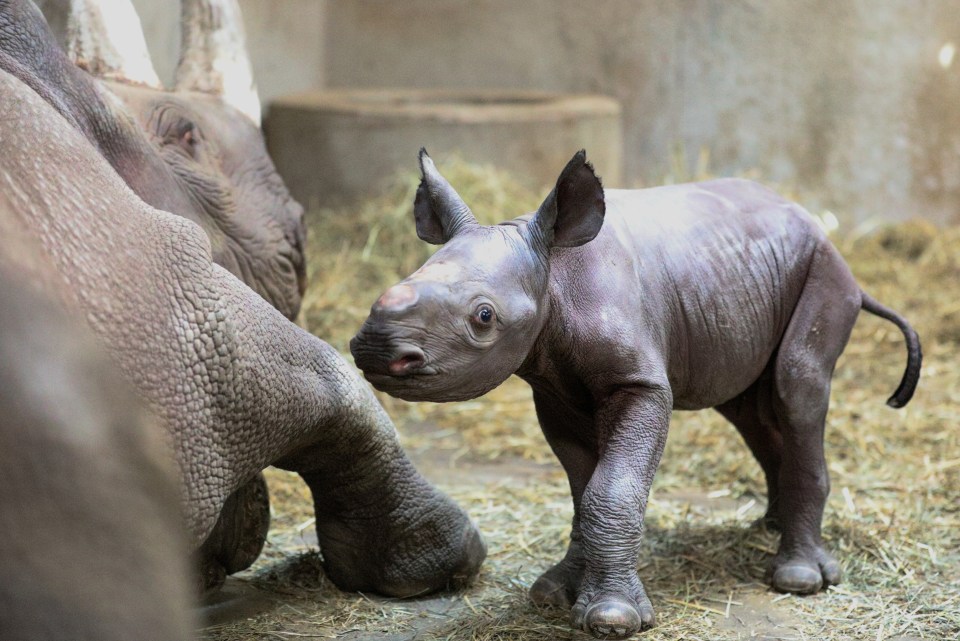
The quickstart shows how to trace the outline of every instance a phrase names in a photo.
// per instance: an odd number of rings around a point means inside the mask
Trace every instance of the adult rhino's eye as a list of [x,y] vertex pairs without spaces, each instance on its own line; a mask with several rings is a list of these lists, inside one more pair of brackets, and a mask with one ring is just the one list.
[[474,314],[475,323],[480,326],[485,328],[491,326],[495,320],[496,316],[492,307],[486,304],[482,304],[477,309]]
[[178,143],[182,149],[191,155],[195,155],[199,141],[199,137],[197,129],[194,123],[187,121],[181,125],[178,138]]
[[182,118],[171,125],[163,137],[165,145],[174,145],[180,148],[181,151],[191,157],[196,158],[199,152],[198,148],[201,141],[201,137],[198,129],[192,121]]

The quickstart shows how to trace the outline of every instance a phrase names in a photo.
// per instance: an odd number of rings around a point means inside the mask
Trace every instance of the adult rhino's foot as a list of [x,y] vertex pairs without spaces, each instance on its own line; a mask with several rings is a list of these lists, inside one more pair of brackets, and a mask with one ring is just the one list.
[[800,594],[813,594],[830,585],[838,584],[841,579],[841,571],[838,563],[821,545],[800,553],[786,554],[781,551],[772,561],[768,570],[767,578],[773,588],[781,592]]
[[539,577],[531,587],[529,592],[531,600],[536,604],[542,606],[553,606],[571,608],[575,603],[577,596],[577,590],[582,580],[584,564],[578,543],[572,542],[570,547],[564,559],[550,568]]
[[[418,476],[412,486],[384,490],[384,495],[362,505],[347,505],[331,511],[327,500],[316,500],[317,533],[326,574],[339,588],[349,591],[372,591],[392,597],[412,597],[447,589],[461,589],[475,578],[486,555],[486,546],[476,526],[456,504]],[[314,486],[305,474],[316,499],[323,489]]]
[[252,565],[259,556],[264,545],[270,522],[269,493],[263,473],[258,473],[255,477],[235,491],[225,502],[215,527],[198,552],[200,590],[206,592],[219,588],[227,576],[246,569]]

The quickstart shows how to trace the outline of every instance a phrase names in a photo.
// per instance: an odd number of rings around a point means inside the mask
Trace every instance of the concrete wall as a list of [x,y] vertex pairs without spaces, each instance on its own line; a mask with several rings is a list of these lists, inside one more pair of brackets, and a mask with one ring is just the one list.
[[923,214],[937,220],[960,220],[960,59],[946,65],[945,43],[960,45],[960,2],[951,0],[526,0],[339,0],[328,4],[325,64],[328,87],[459,87],[516,88],[609,94],[624,106],[625,174],[632,183],[654,182],[670,171],[671,157],[679,147],[691,161],[705,148],[714,174],[733,174],[757,167],[765,179],[794,185],[809,206],[833,208],[842,219],[860,221],[875,217],[900,219]]
[[493,165],[513,175],[520,183],[536,189],[551,187],[575,150],[590,146],[589,160],[602,169],[605,184],[622,183],[622,117],[618,102],[605,96],[561,96],[516,90],[505,92],[467,90],[332,90],[305,92],[276,99],[270,106],[264,126],[270,154],[294,197],[309,207],[315,204],[324,206],[357,200],[378,192],[398,171],[415,172],[417,149],[426,147],[442,168],[453,153],[476,163]]

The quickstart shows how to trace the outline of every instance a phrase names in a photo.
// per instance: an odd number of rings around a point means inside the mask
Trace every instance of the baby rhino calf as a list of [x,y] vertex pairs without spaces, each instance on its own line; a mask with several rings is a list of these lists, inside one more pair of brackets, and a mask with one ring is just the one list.
[[822,442],[832,373],[861,308],[896,324],[906,337],[908,360],[903,380],[887,404],[900,408],[911,398],[919,377],[921,357],[918,337],[905,320],[861,291],[843,260],[806,211],[759,185],[738,179],[637,190],[604,190],[582,151],[574,156],[537,212],[496,226],[482,226],[421,149],[422,180],[413,206],[419,238],[444,246],[410,277],[384,292],[350,346],[357,364],[376,388],[406,400],[457,401],[479,397],[515,373],[531,385],[541,428],[569,477],[575,510],[567,556],[537,579],[530,592],[535,602],[572,607],[573,625],[599,637],[625,637],[654,623],[654,612],[636,571],[647,497],[666,439],[672,409],[715,408],[736,426],[765,472],[769,494],[766,521],[783,532],[768,578],[775,589],[810,594],[840,580],[839,566],[823,546],[820,529],[829,484]]

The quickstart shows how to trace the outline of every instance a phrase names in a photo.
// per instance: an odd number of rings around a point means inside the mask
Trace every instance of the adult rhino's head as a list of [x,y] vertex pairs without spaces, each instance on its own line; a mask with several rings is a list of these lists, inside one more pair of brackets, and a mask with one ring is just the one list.
[[413,207],[418,237],[430,243],[444,245],[420,269],[382,294],[350,346],[357,365],[376,388],[406,400],[452,401],[474,398],[495,388],[520,367],[545,325],[550,251],[554,247],[575,247],[591,241],[601,230],[605,209],[602,187],[583,151],[576,154],[563,170],[555,186],[536,213],[494,226],[482,226],[450,184],[439,173],[424,149],[419,152],[422,178]]
[[246,49],[241,16],[236,0],[183,0],[181,4],[181,53],[173,90],[162,87],[145,46],[138,18],[129,0],[71,0],[67,31],[67,53],[77,65],[89,71],[114,98],[97,104],[98,116],[110,125],[93,129],[105,156],[130,186],[147,203],[191,219],[203,227],[211,241],[215,261],[231,271],[290,318],[297,314],[305,286],[303,209],[291,197],[267,153],[260,128],[260,106]]

